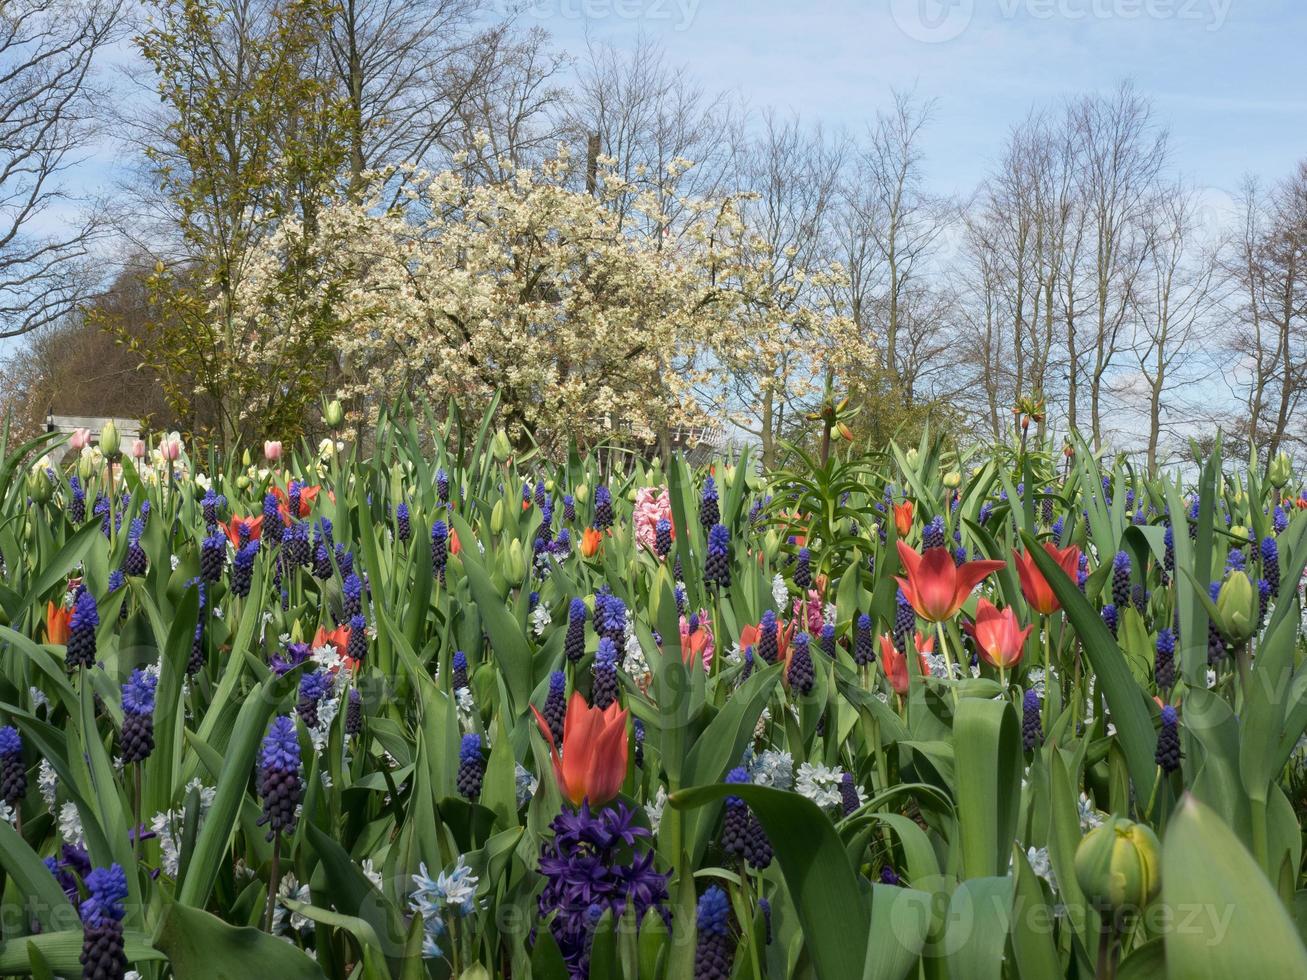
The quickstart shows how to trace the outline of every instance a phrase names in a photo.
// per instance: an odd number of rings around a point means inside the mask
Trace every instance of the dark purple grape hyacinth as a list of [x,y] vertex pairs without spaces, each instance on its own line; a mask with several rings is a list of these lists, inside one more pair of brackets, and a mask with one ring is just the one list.
[[593,527],[597,530],[602,531],[611,527],[614,521],[611,493],[606,486],[601,485],[595,489],[594,502]]
[[566,679],[563,671],[555,671],[550,674],[549,688],[542,714],[557,746],[562,746],[563,732],[566,718],[567,704],[565,692]]
[[617,921],[631,906],[636,922],[642,922],[649,909],[656,909],[667,923],[671,917],[666,909],[668,876],[655,870],[653,849],[641,849],[636,845],[650,837],[650,831],[634,824],[632,812],[623,802],[594,814],[584,802],[579,810],[564,809],[550,825],[555,837],[542,845],[539,870],[546,882],[536,904],[541,918],[553,917],[549,927],[562,953],[570,976],[579,980],[589,974],[590,947],[595,925],[606,911]]
[[635,768],[642,769],[644,765],[644,746],[646,734],[644,722],[637,718],[633,722],[633,734],[634,751],[633,756]]
[[566,658],[570,663],[575,664],[579,662],[585,653],[585,625],[587,617],[587,608],[583,599],[573,598],[569,605],[568,625],[564,641],[564,650]]
[[281,538],[280,532],[283,523],[278,504],[278,499],[274,493],[267,493],[264,498],[262,511],[264,520],[262,537],[272,545],[280,544]]
[[1263,577],[1267,583],[1272,597],[1278,597],[1281,583],[1281,573],[1278,546],[1277,540],[1269,536],[1261,542],[1260,549]]
[[1159,691],[1168,692],[1175,684],[1175,665],[1174,661],[1175,645],[1174,633],[1168,628],[1163,628],[1159,630],[1155,645],[1155,654],[1154,675],[1155,683]]
[[451,688],[456,691],[469,686],[468,663],[466,652],[459,650],[453,654],[451,661]]
[[569,494],[563,495],[563,519],[571,524],[576,521],[575,498]]
[[120,736],[120,755],[125,764],[144,761],[154,749],[153,718],[158,677],[137,668],[122,687],[121,701],[123,713],[123,721]]
[[196,586],[198,595],[198,613],[196,625],[192,640],[191,652],[187,666],[187,674],[191,676],[198,674],[203,667],[205,662],[204,635],[205,613],[207,606],[207,590],[204,582],[199,579],[192,579],[187,583],[187,587]]
[[310,565],[312,557],[309,536],[309,529],[307,523],[300,521],[292,521],[290,525],[285,526],[282,537],[283,551],[283,558],[290,567]]
[[[1216,665],[1228,655],[1227,643],[1216,622],[1209,617],[1208,624],[1208,665]],[[1219,596],[1221,582],[1212,582],[1209,587],[1209,597],[1214,604]]]
[[617,651],[611,639],[606,637],[600,640],[592,669],[593,679],[591,694],[591,705],[599,709],[606,709],[616,701],[618,696]]
[[148,567],[148,561],[146,553],[140,544],[140,539],[144,531],[145,522],[139,517],[133,519],[129,525],[127,550],[124,557],[122,569],[125,574],[132,577],[140,577],[145,575]]
[[[722,832],[719,843],[723,851],[728,855],[740,858],[756,870],[761,870],[770,865],[773,855],[772,849],[761,824],[743,800],[735,796],[728,796],[725,800]],[[741,766],[729,771],[724,781],[728,784],[747,784],[751,782],[747,770]]]
[[125,975],[128,963],[126,956],[122,920],[125,914],[123,903],[128,895],[126,876],[119,864],[115,863],[106,868],[97,868],[86,875],[85,880],[88,896],[79,906],[83,932],[82,951],[78,961],[82,964],[84,980],[121,980]]
[[1119,624],[1118,611],[1116,605],[1109,603],[1104,606],[1101,613],[1103,621],[1107,626],[1113,637],[1117,637]]
[[66,648],[66,664],[69,670],[76,670],[79,666],[88,668],[94,665],[97,651],[96,631],[101,622],[94,597],[82,586],[75,597],[69,623],[69,635]]
[[672,529],[671,522],[665,518],[660,518],[655,526],[654,553],[660,559],[665,559],[672,549]]
[[847,816],[855,812],[861,805],[853,772],[845,771],[841,776],[839,787],[841,802],[841,808],[843,816]]
[[2,726],[0,730],[0,800],[12,807],[16,807],[25,798],[27,787],[27,778],[26,769],[23,759],[23,743],[18,730],[13,726]]
[[768,665],[776,663],[779,655],[778,640],[778,626],[775,612],[771,610],[766,610],[761,617],[757,647],[757,655]]
[[323,699],[329,695],[334,685],[334,679],[328,672],[315,670],[301,675],[296,711],[307,728],[314,728],[318,725],[319,717],[318,708]]
[[872,621],[869,615],[860,614],[856,622],[854,638],[853,655],[855,663],[860,667],[866,667],[875,660],[874,640],[872,630]]
[[836,656],[836,649],[835,626],[830,623],[825,623],[822,628],[819,642],[820,648],[825,655],[833,660]]
[[893,631],[893,637],[895,648],[901,652],[905,652],[916,626],[916,615],[914,610],[903,591],[899,589],[896,593],[896,610]]
[[474,732],[463,735],[460,747],[457,777],[457,787],[460,794],[470,801],[476,801],[480,794],[485,773],[485,763],[482,753],[482,737]]
[[259,541],[251,541],[238,548],[229,575],[229,587],[232,595],[236,597],[247,597],[251,591],[254,563],[260,549]]
[[796,565],[793,578],[796,586],[802,590],[807,590],[812,586],[811,553],[807,547],[803,547],[798,550]]
[[803,695],[811,694],[815,681],[814,666],[810,651],[810,639],[807,633],[798,633],[792,640],[790,661],[787,671],[786,678],[791,691],[796,691]]
[[594,595],[594,631],[601,637],[605,637],[611,640],[616,648],[624,650],[626,642],[626,628],[627,612],[625,602],[608,591],[602,590]]
[[360,613],[362,609],[362,601],[363,589],[361,579],[352,572],[345,576],[342,585],[342,604],[344,613],[347,618]]
[[442,468],[437,470],[436,479],[436,485],[438,500],[443,504],[448,504],[450,501],[450,483],[448,475],[445,470]]
[[1166,704],[1161,711],[1161,722],[1158,735],[1155,756],[1156,764],[1168,775],[1180,768],[1181,755],[1177,715],[1174,707]]
[[74,474],[68,478],[71,496],[68,506],[68,518],[75,527],[84,523],[86,518],[85,493],[78,476]]
[[432,570],[442,585],[446,579],[446,569],[448,557],[448,527],[443,520],[436,520],[432,526],[430,547]]
[[714,479],[710,474],[705,479],[700,501],[699,512],[699,521],[705,532],[712,528],[720,522],[719,498]]
[[1114,556],[1112,564],[1112,595],[1113,605],[1119,610],[1129,604],[1131,599],[1131,578],[1132,564],[1129,554],[1124,551],[1120,551]]
[[726,892],[718,885],[711,885],[699,899],[696,915],[697,940],[695,953],[694,980],[727,980],[731,975],[735,949],[735,943],[730,934],[731,904]]
[[368,639],[367,621],[362,614],[356,614],[349,619],[349,632],[346,647],[346,657],[361,664],[367,657]]
[[708,534],[704,572],[704,580],[706,584],[715,586],[719,589],[728,589],[731,584],[729,533],[724,525],[714,524]]
[[358,689],[351,688],[348,695],[344,727],[344,731],[347,736],[359,735],[363,728],[363,711],[362,696]]
[[1038,694],[1033,688],[1027,690],[1023,696],[1022,711],[1022,728],[1023,746],[1026,751],[1031,751],[1043,744],[1043,737],[1040,699]]
[[409,505],[405,502],[400,502],[396,508],[396,537],[402,543],[406,543],[411,539],[412,533],[410,510]]
[[293,830],[296,822],[296,810],[302,798],[303,788],[300,760],[300,746],[294,721],[286,714],[274,719],[263,741],[260,758],[259,792],[263,802],[263,810],[257,824],[268,826],[266,840],[271,841],[281,832]]
[[944,520],[942,516],[936,516],[926,523],[923,529],[922,548],[925,549],[945,547],[945,531]]
[[200,576],[205,582],[214,583],[220,581],[225,570],[226,564],[228,543],[226,537],[219,532],[215,532],[204,539],[200,553]]

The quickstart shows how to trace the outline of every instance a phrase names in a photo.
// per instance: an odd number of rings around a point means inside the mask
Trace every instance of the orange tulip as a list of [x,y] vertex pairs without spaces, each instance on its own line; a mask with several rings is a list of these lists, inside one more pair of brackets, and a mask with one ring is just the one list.
[[[1037,566],[1032,556],[1027,553],[1013,551],[1013,558],[1017,568],[1023,595],[1034,611],[1048,616],[1060,608],[1060,604],[1044,576]],[[1051,542],[1045,542],[1043,546],[1045,550],[1061,568],[1064,573],[1074,581],[1078,571],[1081,552],[1077,546],[1073,545],[1065,549],[1059,549]]]
[[[910,686],[910,676],[905,655],[896,648],[890,636],[883,634],[880,638],[883,668],[895,693],[902,696],[907,694]],[[924,638],[919,632],[914,634],[914,648],[917,652],[919,671],[923,677],[930,676],[930,670],[924,654],[933,653],[934,637]]]
[[533,705],[532,710],[542,733],[548,743],[556,779],[562,795],[578,806],[586,801],[593,806],[599,806],[616,797],[626,776],[628,752],[626,725],[628,713],[615,702],[604,710],[589,706],[579,692],[573,692],[565,718],[561,754],[545,719]]
[[70,623],[72,610],[61,604],[57,605],[53,602],[47,602],[46,623],[47,642],[56,645],[66,645],[70,634]]
[[900,504],[893,505],[894,522],[899,538],[906,537],[910,532],[913,524],[914,506],[912,501],[908,500]]
[[448,535],[448,550],[450,555],[458,555],[461,550],[461,544],[456,530],[451,525]]
[[602,539],[602,533],[594,528],[586,528],[582,534],[580,545],[580,550],[582,555],[587,558],[593,557],[598,552]]
[[975,623],[964,623],[963,627],[976,643],[981,658],[994,667],[1001,670],[1008,670],[1019,662],[1024,651],[1025,642],[1032,629],[1031,625],[1020,628],[1014,611],[1010,606],[1000,610],[983,597],[978,602]]
[[928,548],[923,556],[899,540],[898,545],[899,554],[906,574],[895,578],[909,601],[920,617],[930,622],[944,622],[955,616],[976,585],[991,573],[1005,567],[1005,562],[992,560],[978,560],[956,565],[953,557],[946,548]]
[[311,646],[315,649],[325,646],[330,646],[334,648],[337,655],[352,670],[357,665],[346,654],[349,642],[350,630],[349,625],[341,625],[329,633],[322,627],[318,628]]
[[241,546],[240,532],[242,528],[246,529],[246,541],[260,540],[264,519],[263,514],[252,518],[233,515],[229,522],[217,522],[235,548]]

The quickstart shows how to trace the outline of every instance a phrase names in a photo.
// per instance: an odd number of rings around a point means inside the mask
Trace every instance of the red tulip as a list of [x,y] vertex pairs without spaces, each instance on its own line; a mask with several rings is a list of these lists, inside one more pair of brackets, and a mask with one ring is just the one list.
[[578,692],[573,692],[565,718],[561,754],[548,724],[538,710],[531,706],[539,727],[549,746],[557,783],[563,796],[578,806],[585,800],[594,806],[602,805],[616,796],[626,776],[628,751],[626,724],[628,713],[615,702],[605,709],[592,708]]
[[[896,648],[889,635],[882,634],[880,639],[883,667],[894,691],[901,696],[907,695],[910,684],[910,676],[905,655]],[[929,676],[930,670],[924,655],[933,652],[934,637],[924,638],[917,632],[914,637],[914,648],[917,652],[919,669],[922,676]]]
[[993,667],[1003,670],[1009,669],[1019,662],[1023,654],[1025,642],[1032,629],[1030,625],[1020,629],[1014,610],[1010,607],[1000,610],[983,597],[979,599],[974,623],[964,623],[963,627],[976,643],[981,657]]
[[[1032,556],[1027,553],[1014,551],[1013,556],[1017,569],[1023,594],[1033,610],[1044,615],[1049,615],[1061,608],[1060,604],[1044,576],[1037,566]],[[1066,575],[1074,580],[1077,574],[1081,552],[1077,546],[1073,545],[1065,549],[1059,549],[1051,542],[1045,542],[1043,546],[1045,550],[1061,568]]]
[[955,616],[976,585],[991,573],[1005,566],[1005,562],[992,560],[978,560],[956,565],[952,556],[946,548],[928,548],[923,556],[900,540],[897,544],[900,557],[906,574],[895,578],[909,601],[920,617],[930,622],[944,622]]
[[894,522],[899,538],[906,537],[912,529],[914,512],[914,503],[909,500],[899,504],[893,505]]
[[71,610],[61,604],[57,605],[53,602],[47,602],[46,629],[48,643],[58,645],[66,645],[70,634],[70,628]]
[[242,528],[247,529],[246,541],[260,540],[264,518],[262,514],[256,517],[243,517],[234,514],[229,522],[217,522],[235,548],[242,545],[240,533]]

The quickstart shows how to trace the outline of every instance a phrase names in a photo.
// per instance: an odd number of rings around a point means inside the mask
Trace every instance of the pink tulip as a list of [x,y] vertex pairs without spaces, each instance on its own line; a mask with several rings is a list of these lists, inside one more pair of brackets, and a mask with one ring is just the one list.
[[271,462],[276,462],[280,460],[282,453],[282,443],[279,441],[264,441],[264,449],[265,459]]
[[79,451],[87,447],[90,443],[90,430],[87,428],[76,428],[70,436],[69,445],[75,450]]
[[163,437],[163,439],[160,444],[160,453],[163,459],[170,462],[173,462],[179,459],[181,452],[181,440],[173,436]]
[[131,446],[131,454],[133,458],[139,460],[145,457],[147,449],[145,441],[139,438],[134,440]]

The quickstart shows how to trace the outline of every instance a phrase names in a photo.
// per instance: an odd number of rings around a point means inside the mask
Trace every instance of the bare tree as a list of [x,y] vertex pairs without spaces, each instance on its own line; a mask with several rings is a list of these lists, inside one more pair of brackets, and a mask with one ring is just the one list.
[[95,208],[79,215],[79,197],[68,178],[96,137],[95,92],[92,73],[96,54],[113,36],[119,21],[122,0],[11,0],[0,6],[0,337],[13,337],[60,321],[82,302],[100,278],[90,262],[92,249],[104,226]]

